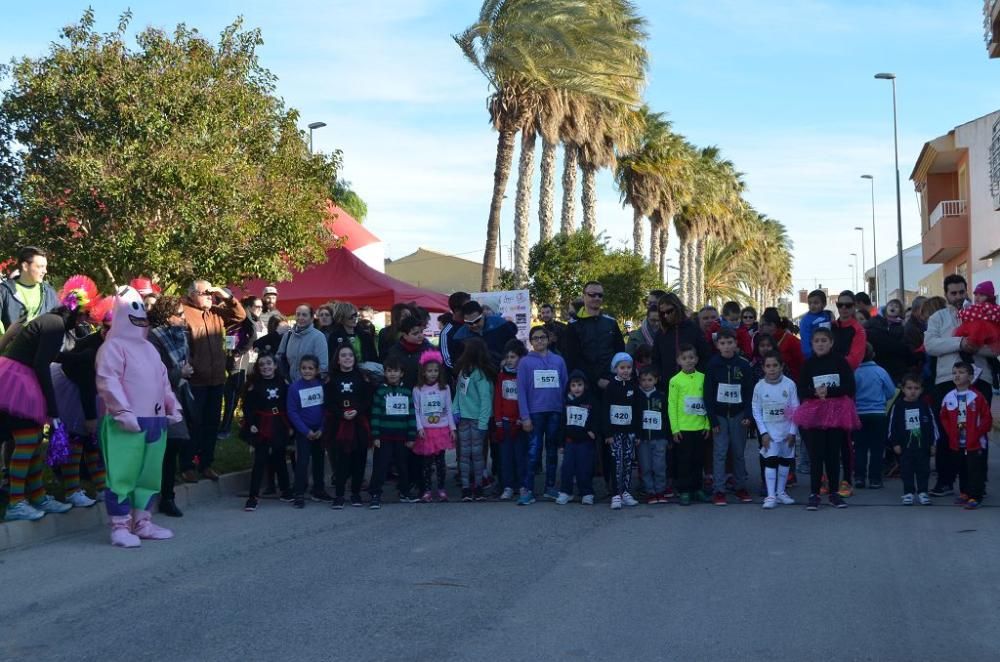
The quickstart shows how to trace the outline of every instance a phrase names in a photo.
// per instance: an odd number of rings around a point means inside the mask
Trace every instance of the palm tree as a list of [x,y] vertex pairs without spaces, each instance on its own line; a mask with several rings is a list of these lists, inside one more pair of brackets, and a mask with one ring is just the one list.
[[546,90],[542,96],[542,101],[537,120],[537,129],[542,138],[541,174],[539,197],[539,241],[550,240],[553,234],[556,167],[556,155],[560,129],[566,110],[566,96],[564,92],[555,90]]
[[639,118],[643,126],[643,132],[636,149],[618,159],[615,169],[615,181],[620,193],[622,205],[630,205],[633,209],[633,234],[634,252],[638,255],[643,254],[643,219],[651,216],[650,261],[654,266],[658,264],[659,244],[659,226],[662,222],[662,216],[657,215],[657,222],[652,221],[652,215],[657,208],[661,195],[662,177],[658,169],[658,163],[662,151],[661,146],[664,136],[669,130],[669,122],[663,119],[662,113],[653,113],[646,105],[639,110]]

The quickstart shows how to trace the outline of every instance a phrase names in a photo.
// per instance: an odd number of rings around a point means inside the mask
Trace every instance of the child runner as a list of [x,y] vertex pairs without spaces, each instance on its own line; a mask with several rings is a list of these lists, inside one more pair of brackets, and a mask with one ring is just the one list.
[[565,435],[561,484],[562,489],[555,503],[562,505],[568,504],[572,499],[574,477],[582,505],[594,505],[592,482],[595,458],[595,442],[599,428],[599,419],[597,401],[588,390],[586,375],[579,369],[569,375],[563,420]]
[[807,298],[809,310],[800,320],[800,335],[802,351],[805,358],[810,358],[812,351],[811,340],[814,329],[825,328],[829,329],[832,327],[833,315],[831,311],[827,310],[827,296],[825,291],[817,289],[809,293]]
[[289,437],[288,402],[288,383],[277,374],[277,365],[273,356],[269,354],[261,354],[257,358],[247,384],[243,398],[244,425],[250,436],[249,440],[254,450],[254,459],[251,474],[249,493],[244,510],[251,512],[257,510],[260,485],[266,469],[271,466],[276,473],[281,500],[287,503],[295,500],[289,486],[289,477],[286,469],[285,452]]
[[459,450],[459,468],[462,485],[462,501],[485,500],[481,484],[484,467],[484,441],[492,414],[493,384],[496,374],[485,342],[476,336],[465,340],[462,353],[456,364],[457,384],[453,409],[459,418],[458,428]]
[[953,381],[956,387],[943,398],[940,416],[942,427],[946,434],[951,450],[957,454],[960,486],[960,496],[955,502],[970,510],[978,508],[983,496],[986,471],[986,451],[988,444],[988,435],[992,427],[992,419],[990,407],[983,395],[970,387],[973,381],[973,366],[967,362],[959,361],[953,366]]
[[295,508],[304,508],[304,497],[310,461],[312,464],[313,486],[313,501],[328,501],[329,497],[324,488],[324,452],[322,438],[324,427],[324,412],[325,395],[323,385],[319,378],[319,358],[308,354],[301,357],[298,366],[299,378],[288,387],[287,402],[287,415],[294,431],[296,446],[295,478],[293,491]]
[[[844,357],[833,353],[833,334],[830,329],[816,328],[812,337],[812,355],[804,364],[798,383],[798,393],[801,404],[792,416],[805,440],[811,460],[810,491],[807,509],[813,511],[819,509],[821,481],[825,472],[831,486],[838,484],[840,476],[840,455],[849,431],[861,427],[853,399],[856,390],[853,372]],[[835,490],[829,493],[829,503],[836,508],[846,508],[847,504]]]
[[535,478],[533,469],[539,461],[544,445],[545,459],[545,482],[543,495],[547,498],[557,498],[556,475],[558,461],[559,431],[563,408],[563,401],[567,380],[567,368],[563,359],[549,350],[548,334],[543,326],[534,326],[528,335],[532,350],[521,361],[517,379],[519,415],[525,432],[530,435],[526,462],[522,465],[522,472],[519,477],[520,485],[527,495],[523,493],[519,502],[533,500]]
[[930,406],[922,398],[922,377],[918,374],[909,374],[903,378],[901,396],[895,400],[888,416],[888,443],[900,460],[900,476],[903,486],[902,505],[913,505],[915,491],[920,505],[931,505],[928,489],[930,462],[939,434],[936,419]]
[[451,389],[448,385],[441,354],[435,350],[427,350],[420,356],[420,386],[413,388],[413,399],[416,412],[417,439],[412,451],[422,459],[421,501],[428,503],[432,501],[433,473],[437,473],[437,497],[440,502],[448,501],[445,485],[446,478],[445,451],[455,446],[456,426],[452,411]]
[[633,377],[633,360],[626,352],[619,352],[612,358],[611,369],[614,376],[605,389],[603,407],[605,413],[604,422],[604,434],[605,444],[610,447],[614,460],[615,468],[610,488],[612,496],[611,509],[619,510],[624,506],[636,506],[640,503],[630,494],[635,452],[636,432],[641,424],[642,411],[640,399],[637,395],[637,386]]
[[887,427],[886,409],[896,392],[896,388],[889,374],[874,361],[875,353],[872,345],[867,343],[865,360],[855,372],[856,393],[856,406],[861,422],[861,428],[854,436],[854,464],[855,488],[866,488],[866,475],[869,489],[882,489],[882,461],[884,456]]
[[637,443],[644,488],[647,494],[647,504],[668,503],[666,495],[667,461],[669,426],[666,397],[662,390],[657,389],[658,375],[653,368],[644,368],[639,373],[639,380],[641,420]]
[[750,363],[738,354],[735,336],[729,329],[723,329],[718,332],[716,343],[718,352],[710,359],[706,368],[704,391],[705,406],[714,435],[713,475],[714,481],[712,503],[717,506],[726,506],[726,457],[731,454],[732,459],[735,496],[742,503],[752,503],[752,497],[746,488],[747,474],[745,463],[745,452],[748,428],[753,420],[751,406],[754,387]]
[[337,510],[344,509],[346,486],[349,477],[351,484],[350,503],[352,507],[361,507],[363,503],[360,493],[367,462],[370,430],[368,416],[371,406],[372,389],[358,366],[353,346],[345,344],[337,348],[333,356],[335,364],[331,369],[328,386],[329,394],[328,408],[333,420],[331,439],[335,457],[335,494],[330,507]]
[[377,389],[372,402],[371,431],[374,448],[379,449],[378,462],[373,464],[372,475],[369,488],[370,498],[369,509],[380,510],[382,490],[390,464],[395,466],[398,473],[397,487],[399,502],[404,503],[415,503],[419,500],[410,493],[410,478],[408,469],[411,463],[411,451],[416,438],[416,417],[413,400],[413,389],[403,385],[404,366],[399,356],[391,355],[384,360],[383,366],[386,383]]
[[702,446],[710,442],[710,428],[704,404],[704,374],[697,371],[698,354],[692,345],[683,344],[679,347],[677,359],[681,369],[669,382],[668,397],[668,408],[671,432],[676,449],[674,457],[677,464],[677,486],[681,505],[691,505],[692,494],[700,501],[709,502],[708,495],[701,489],[703,464]]
[[505,352],[496,381],[493,404],[493,414],[495,425],[495,440],[500,446],[500,457],[501,463],[500,480],[502,487],[501,500],[508,501],[513,498],[515,484],[520,483],[526,473],[533,478],[533,471],[527,471],[528,444],[527,435],[521,428],[522,419],[519,413],[519,378],[518,365],[527,352],[521,340],[514,339],[505,344]]
[[796,502],[788,495],[786,489],[788,476],[794,463],[794,452],[798,430],[791,418],[792,412],[799,406],[796,385],[790,378],[783,374],[784,365],[779,351],[771,351],[763,361],[765,376],[754,388],[752,399],[752,413],[759,432],[760,452],[764,466],[764,482],[767,494],[763,505],[763,509],[773,509],[778,503],[790,505]]

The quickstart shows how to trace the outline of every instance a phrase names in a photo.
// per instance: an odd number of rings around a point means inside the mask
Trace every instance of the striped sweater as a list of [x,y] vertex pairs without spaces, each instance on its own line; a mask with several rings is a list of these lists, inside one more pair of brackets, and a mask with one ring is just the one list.
[[416,436],[416,418],[412,394],[412,390],[401,385],[393,386],[387,384],[378,388],[373,400],[371,422],[371,430],[373,439],[380,440],[384,442],[413,442]]

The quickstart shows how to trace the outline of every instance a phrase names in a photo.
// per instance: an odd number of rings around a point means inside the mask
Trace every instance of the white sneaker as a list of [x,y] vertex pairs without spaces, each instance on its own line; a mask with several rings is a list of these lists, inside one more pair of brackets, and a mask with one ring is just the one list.
[[928,506],[932,505],[931,499],[927,493],[923,492],[916,495],[920,505]]
[[44,513],[65,513],[72,509],[73,506],[71,504],[58,501],[50,496],[46,496],[39,504],[32,504],[34,508]]
[[630,493],[624,492],[622,496],[622,500],[625,506],[630,507],[639,506],[639,501],[634,498]]
[[89,508],[96,504],[96,500],[90,498],[81,489],[68,496],[67,500],[73,507],[84,508]]
[[564,492],[560,492],[556,500],[556,504],[561,505],[566,505],[572,500],[572,496]]
[[778,501],[776,497],[772,496],[769,496],[764,499],[762,507],[764,509],[774,509],[778,505]]
[[586,505],[590,506],[594,505],[594,495],[587,495],[582,497],[581,501],[582,505]]
[[784,493],[777,494],[775,498],[780,503],[784,505],[792,505],[796,503],[795,499],[786,493],[788,492],[782,492]]
[[913,505],[914,501],[914,495],[909,493],[902,496],[902,505],[909,506]]
[[513,496],[513,488],[505,488],[499,498],[502,501],[507,501],[512,500]]
[[19,502],[7,508],[4,519],[7,521],[36,521],[44,517],[45,513],[35,508],[27,501],[19,501]]
[[611,509],[618,510],[622,509],[622,496],[614,495],[611,500]]

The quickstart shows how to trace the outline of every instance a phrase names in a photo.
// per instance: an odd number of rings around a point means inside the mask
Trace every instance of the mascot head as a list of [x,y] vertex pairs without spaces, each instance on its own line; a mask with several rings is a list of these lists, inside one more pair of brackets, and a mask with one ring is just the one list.
[[119,288],[114,299],[111,328],[108,334],[109,338],[115,337],[145,339],[148,333],[149,320],[141,296],[134,288],[126,286]]

